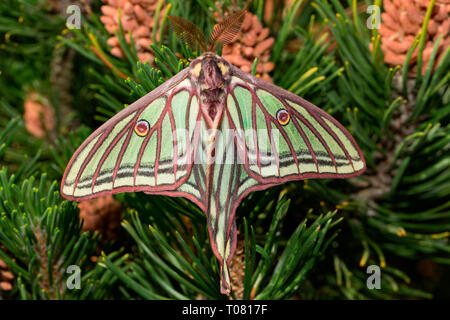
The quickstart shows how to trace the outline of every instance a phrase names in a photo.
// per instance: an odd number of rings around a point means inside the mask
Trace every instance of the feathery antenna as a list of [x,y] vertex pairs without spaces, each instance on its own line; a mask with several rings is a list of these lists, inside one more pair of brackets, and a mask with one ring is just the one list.
[[227,17],[225,20],[220,23],[215,25],[209,40],[209,44],[208,48],[210,51],[214,51],[216,46],[218,42],[221,42],[223,46],[224,46],[232,42],[239,33],[247,11],[248,10],[244,9],[236,12]]
[[239,33],[247,11],[246,9],[235,12],[219,23],[213,26],[213,30],[209,38],[208,45],[204,34],[195,24],[184,18],[175,16],[168,16],[172,29],[180,40],[188,45],[193,50],[201,49],[204,51],[214,51],[218,43],[220,43],[224,46],[232,42]]
[[173,16],[168,16],[172,29],[180,40],[188,45],[193,50],[201,49],[205,52],[207,50],[206,43],[206,38],[203,32],[194,24],[188,20],[181,17]]

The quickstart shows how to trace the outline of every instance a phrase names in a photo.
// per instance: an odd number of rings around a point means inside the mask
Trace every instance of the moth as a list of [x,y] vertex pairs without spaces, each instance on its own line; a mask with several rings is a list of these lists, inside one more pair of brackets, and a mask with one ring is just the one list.
[[[237,240],[235,213],[241,201],[250,193],[290,181],[314,178],[347,178],[361,174],[366,168],[363,156],[355,140],[340,123],[327,113],[302,98],[240,70],[213,52],[217,43],[228,44],[239,31],[245,12],[241,10],[214,27],[207,52],[192,61],[189,66],[167,81],[117,114],[92,133],[76,151],[67,166],[61,184],[61,194],[68,200],[79,201],[122,192],[138,192],[188,198],[206,214],[212,250],[220,263],[220,289],[223,294],[229,294],[231,289],[229,270]],[[170,17],[173,29],[182,40],[193,47],[198,46],[206,50],[204,37],[194,24],[180,17]]]

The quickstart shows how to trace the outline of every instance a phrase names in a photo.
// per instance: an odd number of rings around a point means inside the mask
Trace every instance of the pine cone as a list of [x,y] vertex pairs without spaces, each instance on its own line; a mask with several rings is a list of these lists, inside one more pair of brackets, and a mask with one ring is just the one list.
[[61,119],[67,119],[72,108],[73,97],[71,91],[72,87],[73,71],[75,51],[69,47],[66,51],[64,47],[56,46],[53,51],[53,58],[50,67],[50,80],[53,91],[54,97],[59,107],[59,114]]
[[422,259],[417,263],[416,268],[417,271],[419,275],[430,280],[438,281],[439,279],[442,275],[442,266],[437,263],[429,259]]
[[80,210],[80,218],[84,220],[83,227],[83,232],[88,230],[92,231],[96,230],[103,235],[105,239],[113,239],[117,238],[117,234],[120,224],[122,209],[122,205],[110,195],[99,198],[85,201],[79,203],[78,206]]
[[12,273],[9,269],[8,265],[4,261],[0,259],[0,290],[5,291],[9,291],[12,289],[13,285],[12,283],[14,279],[14,275]]
[[23,116],[25,123],[27,131],[36,137],[41,138],[45,138],[47,134],[52,131],[55,127],[54,113],[53,109],[50,105],[48,99],[33,91],[28,93],[28,94],[25,100],[24,107],[25,111]]
[[[129,32],[131,32],[133,40],[135,44],[137,54],[140,61],[154,63],[154,56],[150,48],[152,41],[152,34],[154,26],[154,17],[156,9],[158,5],[158,0],[102,0],[105,4],[100,8],[103,14],[100,18],[101,22],[105,25],[106,30],[112,35],[119,30],[119,9],[120,11],[121,22],[125,33],[125,37],[128,43],[130,42]],[[119,40],[115,35],[108,39],[107,43],[112,47],[111,54],[122,59],[124,55],[119,43]],[[160,28],[167,7],[163,5],[160,10],[157,29]],[[159,42],[159,29],[156,33],[156,38]]]
[[245,246],[244,241],[238,238],[237,247],[230,266],[230,273],[231,285],[236,298],[240,300],[243,299],[244,285],[244,274],[245,264],[244,262],[245,254],[244,250]]
[[93,1],[94,3],[94,0],[48,0],[48,4],[50,8],[51,11],[58,14],[66,16],[66,11],[68,6],[72,5],[76,5],[80,7],[82,11],[82,13],[90,13],[91,11],[90,6]]
[[[407,52],[413,43],[416,35],[420,32],[430,0],[383,0],[384,11],[381,16],[383,22],[380,27],[379,31],[382,43],[381,48],[384,54],[384,58],[385,62],[391,65],[400,65],[404,63]],[[449,17],[450,9],[450,0],[438,0],[435,4],[428,25],[425,46],[423,51],[422,74],[426,71],[427,65],[433,50],[434,43],[440,35],[444,36],[439,45],[438,54],[435,65],[437,65],[450,44],[450,21]],[[415,73],[417,69],[416,63],[417,57],[417,49],[413,54],[411,61],[411,71]]]
[[[52,12],[59,14],[66,14],[66,10],[69,5],[71,5],[71,1],[69,0],[49,0],[48,3],[49,6]],[[79,3],[75,3],[78,4],[79,6]]]
[[[223,48],[222,57],[232,64],[238,67],[245,72],[251,72],[255,57],[258,57],[258,63],[256,69],[256,73],[263,79],[269,82],[272,82],[269,74],[275,67],[274,63],[270,62],[271,50],[274,43],[274,38],[269,36],[270,32],[269,28],[263,28],[263,27],[257,16],[247,11],[240,33],[233,42]],[[215,16],[218,24],[222,18],[217,15]]]

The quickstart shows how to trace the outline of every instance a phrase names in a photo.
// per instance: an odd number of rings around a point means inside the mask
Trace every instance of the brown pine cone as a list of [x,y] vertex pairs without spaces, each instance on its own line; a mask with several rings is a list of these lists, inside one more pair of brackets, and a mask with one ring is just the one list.
[[[135,45],[137,54],[140,61],[154,63],[154,56],[150,48],[152,42],[152,34],[154,26],[154,17],[156,9],[158,5],[159,0],[102,0],[105,4],[100,8],[103,14],[100,18],[106,29],[113,36],[108,39],[108,44],[112,47],[111,54],[122,59],[124,54],[120,46],[118,38],[113,34],[119,30],[119,9],[120,11],[121,22],[125,33],[125,38],[129,44],[130,38],[128,34],[130,31]],[[160,28],[167,7],[163,4],[159,13],[158,24],[157,28]],[[158,42],[160,35],[159,30],[156,31],[156,38]]]
[[84,219],[83,227],[83,231],[97,231],[104,236],[105,239],[113,239],[117,238],[117,233],[120,227],[121,215],[123,209],[120,203],[115,200],[111,195],[106,196],[90,200],[80,202],[78,205],[80,212],[80,219]]
[[71,91],[72,87],[74,59],[75,57],[75,51],[69,47],[66,51],[64,47],[56,46],[53,51],[53,58],[50,67],[50,79],[52,88],[59,107],[59,114],[61,119],[67,119],[72,109],[73,96]]
[[244,285],[244,276],[245,262],[244,264],[245,253],[244,251],[245,245],[243,240],[239,239],[237,243],[237,247],[230,266],[230,273],[231,285],[236,298],[240,300],[243,299]]
[[422,259],[418,263],[417,262],[416,269],[419,275],[425,278],[433,280],[439,280],[439,279],[442,275],[442,267],[437,263],[429,259]]
[[54,111],[50,104],[49,100],[38,93],[34,91],[30,91],[27,96],[25,100],[24,107],[24,114],[23,116],[25,123],[27,131],[37,138],[45,138],[48,133],[52,131],[55,127]]
[[93,1],[95,0],[48,0],[48,4],[51,11],[58,14],[66,16],[67,15],[66,11],[68,6],[72,5],[76,5],[81,8],[82,13],[88,13],[92,12],[90,7]]
[[[416,35],[420,32],[430,0],[384,0],[383,4],[384,10],[381,16],[383,21],[380,26],[379,33],[381,36],[381,48],[384,54],[384,58],[385,62],[391,65],[400,65],[404,63],[407,52],[413,43]],[[423,51],[422,74],[425,73],[433,48],[434,44],[439,36],[443,34],[443,38],[440,42],[436,61],[434,65],[436,67],[450,43],[450,0],[436,0],[428,25],[425,46]],[[411,70],[414,74],[417,69],[416,63],[417,59],[417,49],[413,54],[411,61]]]
[[9,291],[12,289],[13,285],[14,276],[11,271],[10,271],[8,266],[4,261],[0,259],[0,290],[5,291]]
[[[267,25],[274,23],[276,19],[278,23],[284,19],[287,13],[291,10],[295,0],[264,0],[264,6],[263,21]],[[302,9],[309,3],[305,1],[300,5],[299,9],[296,14],[297,18]],[[277,16],[273,15],[277,12]]]
[[[271,78],[269,74],[275,67],[274,63],[270,62],[271,50],[274,43],[274,38],[269,36],[270,32],[269,28],[264,28],[256,15],[249,12],[247,12],[240,32],[233,42],[223,48],[222,57],[232,64],[238,67],[245,72],[251,72],[254,59],[258,57],[258,63],[256,69],[256,74],[266,81],[271,82]],[[220,23],[222,17],[216,16],[217,23]]]

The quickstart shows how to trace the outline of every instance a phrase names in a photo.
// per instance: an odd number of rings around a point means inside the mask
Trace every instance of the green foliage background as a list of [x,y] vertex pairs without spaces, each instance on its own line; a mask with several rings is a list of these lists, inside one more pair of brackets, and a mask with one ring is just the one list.
[[[392,68],[384,64],[377,30],[366,28],[367,13],[348,15],[344,7],[356,12],[357,1],[319,0],[299,0],[284,8],[286,17],[273,21],[269,26],[276,40],[271,59],[277,66],[271,75],[274,83],[304,97],[333,115],[347,127],[363,150],[369,168],[362,177],[346,180],[311,180],[286,184],[249,195],[238,209],[239,239],[244,249],[244,274],[241,280],[244,299],[414,299],[449,298],[450,230],[450,99],[449,89],[450,65],[449,48],[436,69],[432,70],[435,54],[431,58],[425,75],[408,76],[408,64]],[[186,199],[139,194],[122,194],[115,196],[127,209],[123,216],[119,240],[105,241],[96,233],[82,233],[76,204],[62,200],[58,190],[63,171],[74,150],[101,123],[187,66],[188,59],[198,55],[179,43],[170,31],[164,34],[162,42],[151,45],[157,57],[157,68],[138,62],[135,51],[125,43],[123,31],[119,35],[127,59],[121,60],[109,55],[108,34],[99,20],[100,1],[94,1],[92,15],[83,14],[82,30],[65,30],[66,13],[53,13],[45,0],[1,0],[0,5],[0,221],[0,259],[4,260],[15,277],[12,291],[0,291],[0,299],[226,299],[219,292],[218,264],[210,248],[204,214]],[[35,90],[49,97],[56,113],[57,129],[45,139],[37,139],[27,132],[22,119],[24,98],[29,90]],[[170,0],[170,14],[188,18],[207,33],[214,26],[213,12],[231,6],[230,1],[190,0]],[[57,58],[63,66],[69,51],[76,52],[69,71],[71,103],[68,113],[60,89],[52,71]],[[381,290],[368,290],[366,268],[373,264],[382,266]],[[81,289],[67,289],[68,265],[79,265],[82,271]],[[404,135],[393,129],[392,122],[400,116],[407,117],[412,133]],[[264,0],[251,1],[250,11],[263,18]],[[427,277],[417,271],[417,265],[424,262],[433,266],[433,273]],[[312,31],[318,24],[327,31],[337,46],[332,50],[325,34]],[[114,66],[110,69],[90,50],[92,45]],[[419,34],[410,53],[418,46],[420,58],[424,38]],[[288,50],[288,43],[299,38],[302,44],[294,50]],[[376,179],[381,173],[389,178],[385,184]],[[100,252],[100,259],[94,263],[88,258]],[[396,141],[393,147],[386,147],[389,140]],[[117,71],[130,77],[125,81]],[[187,59],[176,58],[177,51]],[[426,33],[427,19],[421,33]]]

